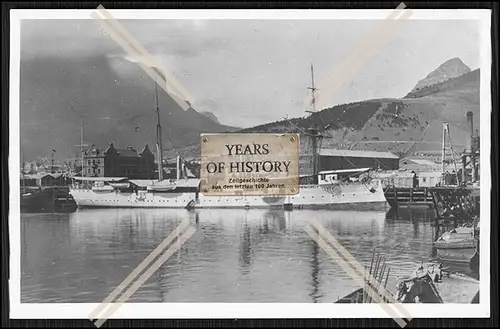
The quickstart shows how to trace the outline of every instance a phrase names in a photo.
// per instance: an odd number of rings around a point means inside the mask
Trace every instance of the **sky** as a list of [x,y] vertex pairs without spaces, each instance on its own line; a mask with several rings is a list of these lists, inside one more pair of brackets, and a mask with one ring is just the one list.
[[[311,62],[314,66],[314,77],[318,91],[317,110],[340,104],[376,98],[396,98],[405,96],[418,81],[449,59],[458,57],[473,70],[480,65],[479,20],[408,20],[391,34],[387,41],[379,47],[361,64],[347,66],[354,72],[345,79],[334,75],[331,83],[324,83],[360,44],[366,44],[366,40],[379,25],[378,20],[203,20],[120,20],[121,24],[192,94],[191,104],[198,111],[209,111],[215,114],[221,123],[241,127],[248,127],[289,117],[305,116],[311,108],[306,101],[310,95],[311,75]],[[40,56],[71,58],[105,55],[113,62],[116,57],[135,62],[116,42],[106,35],[96,20],[25,20],[21,26],[21,61]],[[117,73],[126,78],[128,73],[116,67]],[[366,48],[360,52],[370,54]]]

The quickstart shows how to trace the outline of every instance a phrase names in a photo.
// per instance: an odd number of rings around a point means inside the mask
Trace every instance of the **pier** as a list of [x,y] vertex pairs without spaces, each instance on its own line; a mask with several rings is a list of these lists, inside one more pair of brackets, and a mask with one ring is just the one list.
[[402,187],[396,187],[392,186],[385,189],[385,194],[387,201],[391,207],[404,207],[413,206],[432,207],[434,204],[432,193],[429,192],[429,188],[425,187],[410,188]]
[[387,201],[391,207],[412,207],[417,206],[430,207],[438,207],[443,208],[455,204],[458,208],[463,208],[465,204],[475,208],[479,207],[479,201],[480,191],[479,187],[457,186],[420,187],[399,187],[389,186],[384,191]]

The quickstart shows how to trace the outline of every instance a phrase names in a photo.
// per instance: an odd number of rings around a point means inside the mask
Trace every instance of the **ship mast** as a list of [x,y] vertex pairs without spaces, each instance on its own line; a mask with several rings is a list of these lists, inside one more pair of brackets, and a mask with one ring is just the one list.
[[22,151],[22,163],[23,161],[22,169],[23,185],[23,193],[26,193],[25,175],[25,161],[24,154]]
[[313,65],[311,62],[311,72],[312,86],[307,88],[310,89],[312,94],[312,111],[309,112],[314,113],[316,112],[315,92],[317,89],[315,88],[314,77],[314,72]]
[[[78,147],[80,147],[81,157],[81,176],[83,179],[84,175],[84,152],[83,148],[89,145],[85,144],[83,144],[83,117],[80,117],[81,121],[81,140],[80,145],[75,145]],[[75,163],[75,168],[76,166],[76,161]]]
[[158,167],[158,181],[163,181],[163,175],[162,164],[163,156],[162,139],[161,128],[160,119],[160,115],[158,101],[158,94],[157,85],[155,82],[156,107],[157,116],[157,120],[156,139],[157,137],[156,145],[157,149]]
[[51,157],[51,172],[53,175],[54,171],[54,152],[53,150]]
[[[319,157],[318,144],[318,140],[321,136],[319,133],[319,129],[317,125],[313,123],[309,129],[308,128],[309,133],[312,138],[312,155],[313,179],[315,184],[319,183],[318,182],[319,168]],[[311,65],[311,78],[312,86],[307,88],[311,90],[312,96],[312,110],[306,111],[312,114],[316,113],[316,106],[315,93],[317,89],[315,86],[314,77],[314,70],[312,62]]]
[[83,179],[84,175],[84,155],[83,146],[84,148],[83,139],[83,117],[81,117],[81,141],[80,145],[81,149],[81,176]]
[[445,166],[446,148],[446,134],[447,124],[445,121],[443,124],[442,147],[442,173],[444,176],[445,172]]

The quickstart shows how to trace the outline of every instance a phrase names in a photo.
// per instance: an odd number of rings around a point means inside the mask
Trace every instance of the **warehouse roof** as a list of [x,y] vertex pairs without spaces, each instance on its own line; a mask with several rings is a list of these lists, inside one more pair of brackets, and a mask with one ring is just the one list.
[[355,150],[350,150],[328,149],[321,149],[319,152],[320,156],[344,157],[372,158],[380,158],[395,159],[399,159],[398,156],[390,152],[363,151]]

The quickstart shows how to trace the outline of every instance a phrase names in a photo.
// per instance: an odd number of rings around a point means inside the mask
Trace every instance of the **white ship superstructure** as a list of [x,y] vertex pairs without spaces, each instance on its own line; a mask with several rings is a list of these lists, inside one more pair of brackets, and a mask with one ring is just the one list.
[[76,184],[71,187],[70,192],[80,208],[87,207],[96,207],[183,208],[315,208],[359,206],[368,206],[373,209],[387,206],[382,186],[379,180],[374,180],[370,182],[338,182],[300,185],[299,194],[287,196],[206,196],[199,192],[200,180],[195,178],[162,181],[162,182],[142,180],[129,180],[125,178],[75,177]]
[[[298,194],[294,195],[242,196],[235,195],[227,196],[205,196],[200,191],[200,180],[196,178],[182,178],[182,164],[179,156],[177,160],[177,180],[164,180],[162,165],[162,140],[157,91],[156,89],[157,113],[156,142],[158,165],[158,180],[130,180],[124,177],[75,177],[70,192],[79,207],[100,207],[177,208],[307,208],[354,207],[367,206],[371,208],[381,208],[386,206],[386,200],[380,180],[363,178],[363,174],[370,170],[369,168],[319,172],[318,141],[321,137],[318,128],[314,126],[309,129],[308,135],[313,137],[312,155],[312,175],[305,175],[312,179],[312,183],[300,185]],[[314,109],[314,77],[313,79],[313,105]]]

